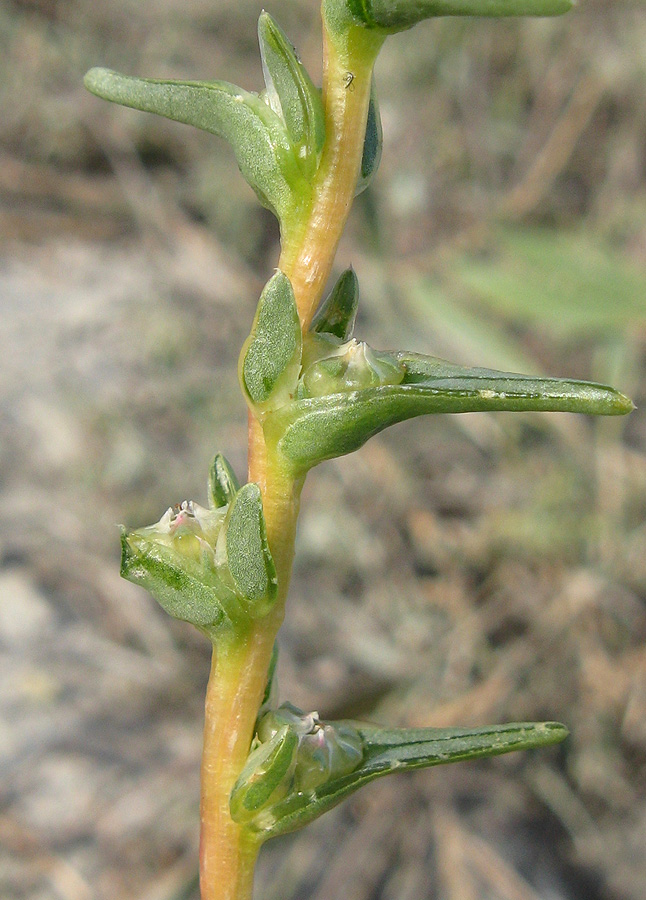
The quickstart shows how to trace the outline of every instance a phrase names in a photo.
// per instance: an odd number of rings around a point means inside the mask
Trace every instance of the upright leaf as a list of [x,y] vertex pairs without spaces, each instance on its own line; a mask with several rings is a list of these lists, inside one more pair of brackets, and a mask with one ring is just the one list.
[[274,112],[283,119],[298,160],[306,176],[310,179],[316,170],[319,156],[325,139],[325,116],[320,92],[313,84],[306,70],[296,55],[290,42],[276,21],[264,11],[259,18],[258,31],[263,70],[267,91],[266,99]]
[[263,616],[272,608],[277,595],[277,578],[275,566],[269,549],[262,506],[260,490],[257,484],[248,483],[239,490],[230,506],[223,529],[223,537],[216,546],[216,563],[222,575],[236,590],[247,612],[254,618]]
[[228,505],[234,498],[240,486],[235,474],[230,466],[228,462],[222,454],[217,453],[213,461],[209,473],[209,500],[213,508],[219,508]]
[[300,367],[302,342],[299,318],[292,286],[286,275],[278,269],[265,287],[260,298],[251,333],[242,349],[240,359],[240,376],[243,388],[250,402],[261,409],[272,408],[285,403],[295,388]]
[[281,801],[289,790],[291,777],[296,764],[296,753],[298,746],[298,736],[285,723],[270,740],[252,749],[246,764],[234,787],[231,797],[230,806],[232,816],[238,823],[260,822],[265,827],[271,827],[273,816],[268,807]]
[[371,93],[368,111],[366,130],[360,171],[355,194],[360,194],[368,187],[378,168],[381,158],[383,139],[383,134],[374,78],[371,87]]
[[310,328],[312,332],[333,335],[343,341],[347,341],[353,332],[359,297],[359,286],[357,276],[352,268],[348,268],[341,275],[330,293],[323,302],[313,318]]
[[298,166],[284,123],[259,97],[225,81],[204,82],[145,79],[122,75],[107,69],[93,68],[86,74],[84,83],[91,92],[105,99],[131,108],[154,113],[179,122],[189,124],[224,138],[231,144],[240,170],[263,204],[275,212],[281,221],[287,218],[308,190]]

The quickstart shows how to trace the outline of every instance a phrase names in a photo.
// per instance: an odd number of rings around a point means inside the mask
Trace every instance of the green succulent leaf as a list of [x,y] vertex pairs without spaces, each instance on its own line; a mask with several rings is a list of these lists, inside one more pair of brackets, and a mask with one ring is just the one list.
[[276,213],[281,222],[290,218],[309,190],[300,170],[284,123],[260,97],[224,81],[204,82],[145,79],[123,75],[107,69],[93,68],[85,76],[84,83],[88,90],[102,98],[132,108],[157,114],[176,121],[189,124],[224,138],[231,144],[241,173],[257,194],[262,203]]
[[230,465],[223,455],[219,453],[215,456],[210,468],[208,485],[209,501],[213,508],[219,508],[227,505],[232,502],[240,487],[239,483]]
[[346,341],[352,335],[356,316],[359,298],[359,285],[357,277],[353,269],[348,267],[340,276],[331,292],[322,303],[315,315],[310,326],[310,330],[315,333],[330,334],[338,338],[342,341]]
[[273,817],[269,811],[264,818],[263,813],[272,803],[280,802],[289,789],[290,777],[296,765],[296,753],[299,741],[298,735],[285,723],[271,740],[252,749],[247,762],[232,791],[230,806],[232,816],[235,821],[247,824],[250,820],[259,821],[269,826]]
[[345,7],[355,20],[367,27],[381,30],[391,33],[407,29],[428,18],[442,16],[476,16],[497,17],[520,16],[551,16],[560,15],[570,10],[573,5],[573,0],[331,0],[327,0],[330,7]]
[[229,508],[223,529],[226,539],[223,547],[219,541],[216,550],[216,560],[219,566],[225,561],[222,557],[226,556],[226,568],[234,588],[246,610],[254,618],[263,616],[270,611],[276,599],[277,591],[277,579],[276,570],[268,544],[260,490],[256,483],[248,483],[239,490]]
[[264,11],[259,18],[258,31],[264,78],[267,90],[266,99],[273,111],[284,121],[298,160],[308,180],[315,173],[325,138],[325,117],[320,91],[315,87],[285,34],[275,20]]
[[301,359],[302,340],[298,312],[292,287],[286,275],[277,270],[265,287],[260,298],[251,333],[241,350],[240,375],[242,386],[251,404],[263,410],[283,404],[294,390],[297,382]]
[[[475,728],[438,728],[410,729],[388,728],[356,722],[338,722],[319,727],[320,747],[326,742],[345,740],[347,760],[342,759],[329,768],[328,777],[318,784],[315,777],[309,789],[303,787],[307,782],[304,775],[298,778],[298,767],[309,764],[300,751],[309,736],[300,737],[300,746],[290,745],[292,757],[288,762],[281,758],[281,765],[272,770],[270,747],[284,743],[286,726],[276,730],[273,736],[250,755],[248,763],[232,793],[232,813],[238,821],[243,821],[235,791],[245,790],[245,779],[250,779],[254,788],[256,805],[246,802],[244,823],[263,840],[293,831],[307,824],[339,803],[359,788],[377,778],[393,773],[467,760],[490,757],[514,751],[538,748],[558,743],[567,738],[568,728],[558,723],[514,723]],[[360,742],[361,752],[358,756],[352,753],[350,739]],[[260,757],[261,748],[267,748],[260,766],[252,759],[254,752]],[[264,793],[259,785],[265,778],[268,783]],[[330,737],[324,737],[326,728]]]
[[559,411],[603,415],[621,415],[632,411],[633,402],[613,388],[588,382],[537,377],[455,365],[436,358],[410,353],[393,353],[390,359],[404,368],[405,374],[400,383],[348,391],[341,377],[336,391],[314,397],[303,396],[270,416],[265,423],[265,433],[290,465],[297,471],[305,471],[323,460],[343,455],[359,448],[372,436],[387,427],[409,418],[428,414],[485,411]]
[[374,79],[373,77],[371,88],[371,93],[368,111],[366,130],[360,171],[356,191],[356,195],[360,194],[368,187],[378,168],[381,159],[383,140],[381,120]]

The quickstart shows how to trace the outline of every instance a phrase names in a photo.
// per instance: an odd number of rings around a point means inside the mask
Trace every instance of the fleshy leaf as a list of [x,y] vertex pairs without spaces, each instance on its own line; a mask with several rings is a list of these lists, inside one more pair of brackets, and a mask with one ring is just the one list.
[[334,335],[342,341],[346,341],[352,335],[357,311],[359,296],[359,286],[357,276],[352,268],[348,268],[340,276],[331,292],[321,304],[312,321],[310,328],[312,332]]
[[257,194],[263,204],[275,212],[281,221],[288,217],[305,192],[309,191],[298,166],[284,123],[260,97],[224,81],[204,82],[145,79],[122,75],[107,69],[93,68],[86,74],[84,82],[89,91],[102,98],[132,108],[157,114],[176,121],[189,124],[224,138],[231,144],[241,173]]
[[302,341],[298,313],[291,283],[281,271],[277,270],[265,287],[260,298],[251,333],[241,352],[240,374],[242,385],[251,403],[262,410],[285,403],[296,386],[300,366]]
[[275,20],[264,11],[259,17],[258,30],[263,72],[267,89],[266,98],[271,108],[284,121],[298,160],[308,180],[315,173],[325,138],[325,117],[320,91],[315,87],[285,34]]
[[271,826],[273,817],[270,811],[263,817],[263,812],[273,803],[279,802],[289,790],[290,778],[296,764],[296,753],[298,746],[298,735],[285,723],[272,739],[252,749],[247,762],[232,791],[230,806],[232,816],[235,821],[246,824],[251,820],[260,821],[266,826]]
[[603,415],[622,415],[631,411],[634,405],[628,398],[611,387],[582,381],[537,377],[455,365],[436,358],[410,353],[394,353],[391,359],[404,367],[405,375],[400,384],[387,384],[362,390],[346,391],[341,381],[338,392],[316,397],[303,397],[270,415],[265,424],[265,433],[296,471],[305,471],[323,460],[343,455],[359,448],[372,436],[387,427],[409,418],[428,414],[485,411],[559,411]]
[[223,455],[218,453],[213,460],[209,473],[209,500],[212,507],[219,508],[228,505],[234,498],[239,489],[239,483],[230,465]]
[[260,489],[256,483],[248,483],[239,490],[229,509],[223,530],[226,539],[223,547],[219,540],[216,550],[216,560],[219,566],[222,562],[221,550],[226,554],[226,565],[234,587],[249,614],[255,618],[266,614],[272,607],[277,595],[277,579],[275,566],[268,546]]
[[355,193],[357,195],[361,193],[368,187],[378,168],[381,159],[383,139],[381,120],[374,79],[373,77],[371,88],[371,92],[360,172]]
[[[231,805],[233,818],[242,822],[262,840],[290,832],[307,824],[336,805],[359,788],[373,780],[391,773],[492,756],[556,744],[568,737],[568,728],[558,723],[515,723],[474,728],[438,728],[410,729],[388,728],[356,722],[320,723],[312,713],[313,732],[303,735],[297,724],[282,724],[290,720],[281,715],[281,709],[266,715],[266,721],[274,715],[276,722],[263,743],[258,742],[232,792]],[[275,746],[284,745],[286,733],[290,728],[299,741],[298,745],[290,745],[291,758],[273,769],[271,762]],[[333,744],[337,747],[337,761],[327,765],[325,780],[316,777],[320,769],[308,743],[313,740],[321,759],[326,757]],[[253,785],[255,805],[247,801],[242,814],[238,792],[248,796],[247,781]],[[263,792],[261,785],[266,778],[267,786]],[[312,770],[311,778],[307,772],[308,765]],[[302,716],[301,723],[309,717]]]
[[428,18],[442,16],[476,16],[497,17],[520,16],[552,16],[564,14],[572,8],[574,0],[332,0],[327,2],[330,8],[345,7],[355,20],[367,27],[382,30],[391,33],[407,29]]
[[122,528],[122,549],[121,576],[147,589],[168,614],[196,625],[218,627],[235,619],[235,595],[221,580],[216,567],[213,548],[223,529],[225,514],[219,510],[206,510],[192,503],[185,503],[174,510],[169,509],[156,525],[129,532]]

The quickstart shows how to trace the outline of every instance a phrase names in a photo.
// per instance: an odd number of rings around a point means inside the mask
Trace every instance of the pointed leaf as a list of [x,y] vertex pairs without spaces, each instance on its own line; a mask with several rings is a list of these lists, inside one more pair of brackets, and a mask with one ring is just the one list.
[[281,220],[290,214],[297,196],[308,189],[302,177],[283,122],[258,96],[224,81],[203,82],[144,79],[122,75],[107,69],[93,68],[85,75],[85,86],[93,93],[105,99],[132,108],[157,114],[176,121],[192,125],[226,139],[231,144],[241,173],[256,192],[263,204],[274,211]]
[[219,508],[228,505],[234,498],[240,486],[235,474],[228,462],[223,455],[218,453],[213,460],[209,473],[209,499],[212,507]]
[[352,268],[349,268],[342,273],[331,292],[323,302],[313,318],[310,328],[312,332],[327,334],[331,334],[343,341],[347,341],[353,332],[359,297],[359,286],[357,276]]
[[325,124],[324,111],[320,92],[314,85],[288,39],[276,21],[264,11],[259,18],[258,31],[263,70],[267,91],[267,100],[273,111],[283,119],[298,159],[306,176],[310,179],[316,170],[319,156],[325,139]]
[[495,17],[518,16],[551,16],[563,14],[572,8],[574,0],[328,0],[328,5],[346,7],[353,16],[368,28],[376,28],[391,32],[404,30],[428,18],[440,16],[478,16]]
[[299,400],[272,414],[265,424],[265,432],[296,471],[304,471],[321,461],[355,451],[372,436],[387,427],[409,418],[428,414],[485,411],[560,411],[604,415],[622,415],[631,411],[634,405],[627,397],[610,387],[581,381],[550,379],[454,365],[439,359],[410,353],[395,353],[392,358],[405,367],[406,375],[401,383]]
[[383,139],[382,127],[374,79],[373,76],[366,128],[361,166],[355,194],[357,195],[363,192],[369,185],[378,168],[381,158]]
[[272,607],[277,597],[277,579],[275,566],[268,546],[260,489],[256,483],[247,483],[239,490],[230,506],[222,532],[225,542],[220,537],[216,550],[216,563],[220,566],[225,566],[232,580],[232,584],[250,616],[256,618],[265,615]]
[[262,701],[258,715],[259,717],[271,707],[278,704],[273,701],[277,701],[278,686],[276,673],[279,651],[278,642],[275,641],[272,649],[272,653],[267,676],[267,681]]
[[262,291],[250,337],[242,348],[240,371],[242,385],[251,403],[261,408],[275,407],[287,401],[295,388],[300,367],[302,339],[299,318],[293,291],[289,279],[278,269]]
[[353,722],[343,723],[329,723],[337,727],[350,726],[357,731],[363,742],[363,760],[353,771],[331,779],[309,792],[292,790],[258,817],[247,822],[247,827],[257,832],[263,840],[300,828],[336,805],[359,788],[375,779],[394,772],[425,768],[459,761],[489,757],[514,751],[531,749],[559,743],[567,737],[568,730],[560,723],[515,723],[477,728],[417,729],[393,729]]

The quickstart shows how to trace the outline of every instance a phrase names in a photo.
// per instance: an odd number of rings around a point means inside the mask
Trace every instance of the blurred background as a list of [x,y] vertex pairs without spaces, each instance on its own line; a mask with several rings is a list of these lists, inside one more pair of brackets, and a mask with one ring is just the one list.
[[[109,105],[83,92],[81,77],[92,64],[155,77],[222,78],[260,90],[255,0],[0,0],[0,499],[0,896],[17,900],[197,900],[198,774],[208,646],[189,626],[169,620],[144,592],[118,579],[118,523],[143,526],[186,497],[204,502],[207,466],[219,449],[244,476],[246,423],[234,367],[262,285],[278,260],[277,226],[240,177],[226,144],[183,126]],[[562,748],[392,778],[371,786],[303,832],[271,843],[260,858],[258,900],[642,900],[646,893],[646,420],[640,408],[627,419],[594,421],[562,415],[470,415],[418,420],[392,429],[354,455],[316,468],[305,488],[290,609],[281,639],[280,696],[326,717],[356,717],[412,725],[475,724],[542,717],[567,722],[573,734]],[[554,21],[437,20],[388,41],[376,68],[385,137],[382,169],[353,212],[337,267],[354,263],[363,292],[357,333],[377,347],[426,351],[463,363],[613,382],[643,407],[646,364],[646,4],[637,0],[581,0],[574,13]],[[282,0],[269,8],[293,39],[316,81],[321,77],[318,9],[313,0]]]

